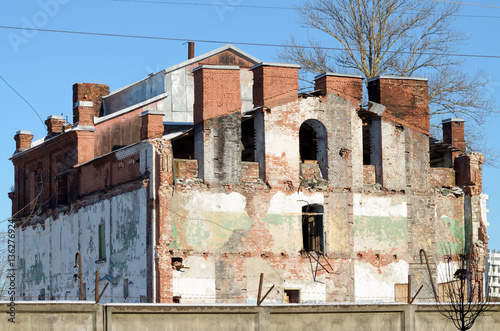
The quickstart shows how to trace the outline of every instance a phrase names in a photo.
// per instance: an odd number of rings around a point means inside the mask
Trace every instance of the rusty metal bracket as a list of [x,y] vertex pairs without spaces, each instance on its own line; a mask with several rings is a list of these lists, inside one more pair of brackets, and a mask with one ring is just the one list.
[[[306,254],[314,259],[327,273],[332,274],[339,274],[338,272],[334,272],[333,269],[333,268],[329,262],[326,258],[323,253],[317,252],[315,253],[319,256],[315,257],[315,256],[311,254],[311,252],[306,251]],[[331,271],[328,270],[320,261],[321,256],[325,260],[329,267],[330,267]]]

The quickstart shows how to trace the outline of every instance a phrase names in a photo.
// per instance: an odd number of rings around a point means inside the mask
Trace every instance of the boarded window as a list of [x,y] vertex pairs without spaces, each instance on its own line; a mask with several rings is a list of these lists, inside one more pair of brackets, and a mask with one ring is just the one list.
[[285,289],[284,292],[284,303],[300,303],[300,290],[298,289]]
[[323,222],[323,206],[317,205],[308,205],[303,207],[302,212],[302,221],[303,243],[303,247],[305,251],[324,252],[324,245]]
[[467,281],[465,280],[461,282],[460,280],[457,280],[438,284],[438,294],[441,302],[451,302],[460,301],[462,296],[466,301],[468,297],[467,294]]
[[408,284],[406,283],[402,283],[404,284],[395,284],[395,302],[408,303]]
[[99,259],[101,259],[101,260],[106,258],[105,249],[105,224],[99,224]]

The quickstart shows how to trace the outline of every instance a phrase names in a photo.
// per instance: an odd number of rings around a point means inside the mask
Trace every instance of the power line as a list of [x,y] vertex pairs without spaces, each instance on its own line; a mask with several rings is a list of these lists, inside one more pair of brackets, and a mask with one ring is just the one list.
[[464,3],[455,1],[439,0],[433,0],[431,1],[438,2],[446,3],[463,5],[472,6],[482,7],[491,8],[500,9],[500,6],[495,6],[478,4],[470,3]]
[[26,102],[36,114],[44,126],[45,126],[45,124],[44,122],[37,111],[36,110],[22,95],[18,92],[0,75],[0,79],[13,91],[25,102]]
[[[162,1],[140,0],[111,0],[117,2],[126,2],[149,3],[161,4],[172,5],[178,5],[201,6],[205,6],[216,7],[220,5],[214,2],[209,4],[205,3],[180,2]],[[244,8],[267,9],[290,10],[296,9],[292,7],[280,7],[268,6],[246,5],[234,5],[228,3],[223,6],[238,8]]]
[[[214,7],[221,6],[216,3],[206,4],[208,3],[180,2],[163,1],[143,0],[112,0],[110,1],[119,2],[144,3],[154,4],[171,5],[201,6],[207,6]],[[267,6],[245,5],[229,4],[225,4],[225,6],[233,8],[245,8],[260,9],[283,10],[295,10],[295,7],[285,7]],[[484,15],[472,15],[454,14],[453,16],[460,17],[483,18],[492,18],[499,19],[500,16]],[[442,2],[457,3],[455,2],[443,1],[437,0],[430,0],[433,1]],[[496,8],[500,8],[495,6],[486,6],[489,7]],[[476,5],[474,4],[463,4],[466,5]]]
[[[36,28],[27,28],[11,26],[0,26],[0,29],[8,29],[47,32],[57,33],[86,35],[112,37],[131,38],[170,41],[183,41],[181,42],[189,41],[201,43],[226,44],[266,47],[277,47],[281,48],[290,47],[306,49],[318,49],[343,51],[343,48],[335,47],[296,46],[292,46],[284,44],[258,43],[231,41],[213,40],[199,39],[183,38],[161,37],[138,35],[118,34],[91,32],[64,30],[46,29]],[[439,53],[423,52],[417,54],[422,55],[436,55],[456,57],[490,58],[500,59],[500,55],[469,54],[449,53]],[[404,51],[387,51],[387,53],[413,54],[412,52]]]

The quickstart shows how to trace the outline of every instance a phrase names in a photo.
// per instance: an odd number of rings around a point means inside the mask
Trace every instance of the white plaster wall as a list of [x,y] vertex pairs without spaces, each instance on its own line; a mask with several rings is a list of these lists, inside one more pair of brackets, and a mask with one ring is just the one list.
[[[108,287],[100,302],[123,302],[123,279],[128,278],[134,285],[129,287],[129,298],[124,302],[139,302],[141,295],[146,296],[147,275],[146,238],[146,188],[141,188],[79,209],[77,212],[69,214],[60,213],[55,221],[52,217],[45,219],[45,227],[38,225],[34,228],[28,228],[17,233],[17,261],[18,265],[17,286],[21,296],[23,292],[27,300],[37,300],[41,288],[46,288],[46,300],[53,298],[57,300],[78,300],[79,281],[72,276],[79,271],[75,267],[75,254],[81,251],[83,280],[86,285],[86,300],[94,301],[95,273],[98,269],[102,278],[107,274],[115,277],[115,282]],[[99,262],[99,240],[98,227],[101,222],[105,224],[106,261]],[[100,290],[104,287],[106,280],[101,280]],[[20,265],[24,259],[25,269]],[[124,238],[129,245],[124,246]]]
[[376,196],[364,195],[356,193],[357,194],[353,194],[353,214],[356,216],[390,217],[407,217],[407,204],[405,196]]
[[395,298],[395,283],[408,283],[408,276],[409,264],[404,261],[395,262],[383,267],[376,267],[369,263],[357,261],[354,262],[355,284],[355,301],[358,302],[375,301],[394,302]]
[[213,260],[208,260],[203,257],[197,256],[190,256],[183,260],[183,265],[190,269],[173,270],[173,296],[181,295],[181,303],[215,303],[216,290],[215,283],[215,265]]

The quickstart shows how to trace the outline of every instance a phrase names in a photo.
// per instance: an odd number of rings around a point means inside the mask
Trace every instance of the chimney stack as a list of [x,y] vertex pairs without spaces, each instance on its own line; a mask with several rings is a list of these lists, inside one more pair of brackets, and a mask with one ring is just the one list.
[[322,90],[327,94],[332,93],[350,101],[357,106],[359,105],[363,97],[362,75],[356,75],[333,73],[324,73],[315,77],[315,90]]
[[45,123],[47,127],[47,137],[50,137],[49,138],[62,133],[64,132],[64,127],[65,121],[63,116],[60,116],[52,115],[48,117],[47,118],[45,122]]
[[142,122],[140,135],[141,140],[149,139],[158,138],[162,137],[164,131],[163,118],[163,112],[155,110],[149,110],[141,113],[141,118]]
[[[104,84],[84,83],[77,83],[73,85],[73,123],[81,122],[77,108],[77,104],[80,103],[79,106],[88,105],[84,107],[90,107],[89,111],[92,111],[91,117],[98,117],[102,115],[102,98],[108,94],[109,94],[109,86]],[[91,115],[88,114],[84,116]]]
[[250,68],[254,75],[253,97],[254,107],[265,106],[270,108],[292,102],[298,99],[298,91],[299,87],[298,78],[298,72],[300,65],[295,64],[269,63],[263,62]]
[[194,112],[195,134],[195,157],[198,161],[199,177],[210,183],[224,183],[235,184],[241,181],[241,110],[242,104],[240,82],[240,70],[238,66],[213,65],[202,65],[194,70]]
[[14,137],[14,139],[16,142],[16,148],[15,153],[17,153],[28,149],[31,147],[31,143],[34,136],[32,135],[30,131],[26,131],[20,130],[22,131],[18,131]]
[[188,60],[194,58],[195,50],[195,46],[194,42],[188,42]]
[[444,142],[453,146],[459,149],[464,152],[466,151],[466,147],[464,133],[464,119],[458,118],[450,118],[442,121],[442,125],[443,141]]
[[387,76],[378,76],[368,80],[368,89],[369,101],[381,104],[387,108],[385,114],[402,120],[428,133],[430,129],[428,99],[427,78]]

